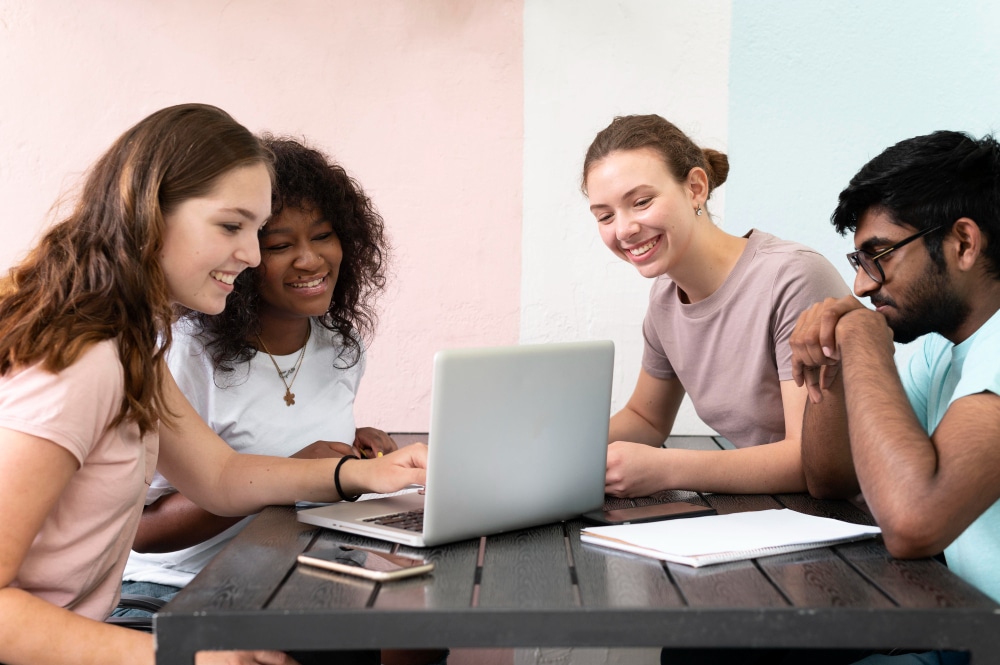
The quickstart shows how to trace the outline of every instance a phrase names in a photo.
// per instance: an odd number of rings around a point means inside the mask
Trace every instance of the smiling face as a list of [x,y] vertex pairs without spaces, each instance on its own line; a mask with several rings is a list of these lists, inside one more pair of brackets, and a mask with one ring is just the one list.
[[642,149],[612,152],[592,166],[587,175],[586,185],[591,211],[597,221],[602,240],[614,254],[634,265],[644,277],[654,277],[671,272],[683,258],[692,241],[696,222],[695,211],[703,202],[688,182],[677,182],[670,172],[662,157],[654,149]]
[[223,311],[227,295],[233,291],[233,282],[242,270],[257,265],[260,260],[257,232],[270,215],[270,176],[264,164],[255,164],[234,169],[221,175],[206,195],[185,200],[164,218],[165,228],[160,260],[170,297],[174,302],[191,309],[209,314],[217,314]]
[[260,314],[262,321],[268,318],[294,319],[321,316],[329,310],[343,257],[342,247],[330,221],[323,219],[315,209],[287,208],[271,220],[261,234],[260,243],[262,256],[260,293],[261,299]]
[[[925,334],[936,332],[948,337],[963,324],[971,308],[959,295],[953,285],[946,265],[939,265],[931,257],[922,239],[905,245],[879,260],[886,278],[882,284],[875,283],[862,269],[855,276],[854,291],[858,297],[869,297],[876,310],[884,316],[893,332],[894,342],[908,343]],[[870,210],[860,217],[855,233],[856,247],[873,255],[917,232],[913,227],[898,225],[886,211]]]

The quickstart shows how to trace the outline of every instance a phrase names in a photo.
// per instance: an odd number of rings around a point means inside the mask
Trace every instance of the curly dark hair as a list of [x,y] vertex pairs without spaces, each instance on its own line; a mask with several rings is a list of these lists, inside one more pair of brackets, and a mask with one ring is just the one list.
[[[384,221],[358,182],[322,152],[290,137],[278,137],[264,133],[260,142],[274,153],[275,186],[272,193],[272,215],[279,215],[284,208],[316,209],[324,219],[330,221],[341,244],[343,256],[329,310],[317,321],[338,335],[343,343],[335,367],[350,368],[360,360],[364,344],[370,340],[377,323],[376,302],[386,283],[386,269],[390,248],[384,230]],[[200,337],[209,353],[217,372],[232,372],[240,364],[248,362],[258,353],[256,347],[249,343],[260,331],[260,267],[240,273],[223,313],[214,316],[193,312],[186,314],[197,322]]]

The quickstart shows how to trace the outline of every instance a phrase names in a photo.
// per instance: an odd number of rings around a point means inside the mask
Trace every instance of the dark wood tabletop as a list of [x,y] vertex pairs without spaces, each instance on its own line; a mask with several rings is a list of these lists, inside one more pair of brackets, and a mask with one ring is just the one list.
[[[580,543],[578,519],[421,550],[402,547],[398,551],[427,557],[435,562],[433,574],[381,584],[297,565],[297,554],[344,544],[390,550],[391,544],[298,523],[292,507],[270,507],[264,511],[155,618],[158,665],[191,665],[195,651],[210,649],[265,649],[298,650],[398,648],[663,646],[674,647],[893,648],[969,650],[975,663],[1000,663],[1000,606],[955,575],[936,559],[895,560],[878,539],[697,569]],[[609,508],[684,500],[709,505],[721,514],[781,507],[868,525],[874,522],[864,508],[845,501],[819,501],[804,495],[730,495],[672,491],[636,500],[608,499]],[[729,447],[727,441],[711,437],[670,437],[667,447],[714,449]],[[402,444],[418,437],[394,436]]]

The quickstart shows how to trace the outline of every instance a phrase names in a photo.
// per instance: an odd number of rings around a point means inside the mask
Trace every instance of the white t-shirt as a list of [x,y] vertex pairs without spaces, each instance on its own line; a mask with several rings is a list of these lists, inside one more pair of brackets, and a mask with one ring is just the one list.
[[[287,457],[318,440],[335,441],[352,444],[355,436],[353,405],[364,367],[364,357],[354,366],[345,370],[333,367],[340,349],[339,336],[314,322],[301,367],[292,387],[296,402],[290,406],[284,402],[285,388],[268,354],[258,352],[249,364],[240,365],[231,373],[216,373],[210,357],[199,340],[191,334],[193,324],[182,320],[173,328],[173,343],[169,352],[168,364],[181,390],[210,427],[238,452]],[[154,554],[131,553],[123,577],[125,581],[144,581],[179,587],[185,586],[249,521],[248,517],[212,538],[192,547],[174,552]],[[176,491],[164,477],[157,472],[146,499],[147,505],[164,495]],[[291,370],[299,357],[297,352],[286,356],[273,356],[280,369]]]

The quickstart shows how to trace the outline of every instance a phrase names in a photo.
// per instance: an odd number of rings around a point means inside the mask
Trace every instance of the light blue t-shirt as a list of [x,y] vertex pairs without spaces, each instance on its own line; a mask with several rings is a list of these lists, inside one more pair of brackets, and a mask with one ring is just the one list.
[[[985,392],[1000,395],[1000,312],[997,312],[968,339],[956,346],[938,334],[927,335],[922,340],[922,346],[905,367],[900,367],[900,376],[904,388],[917,417],[928,433],[933,433],[951,404],[962,397]],[[1000,603],[1000,500],[973,522],[944,552],[950,569]]]

